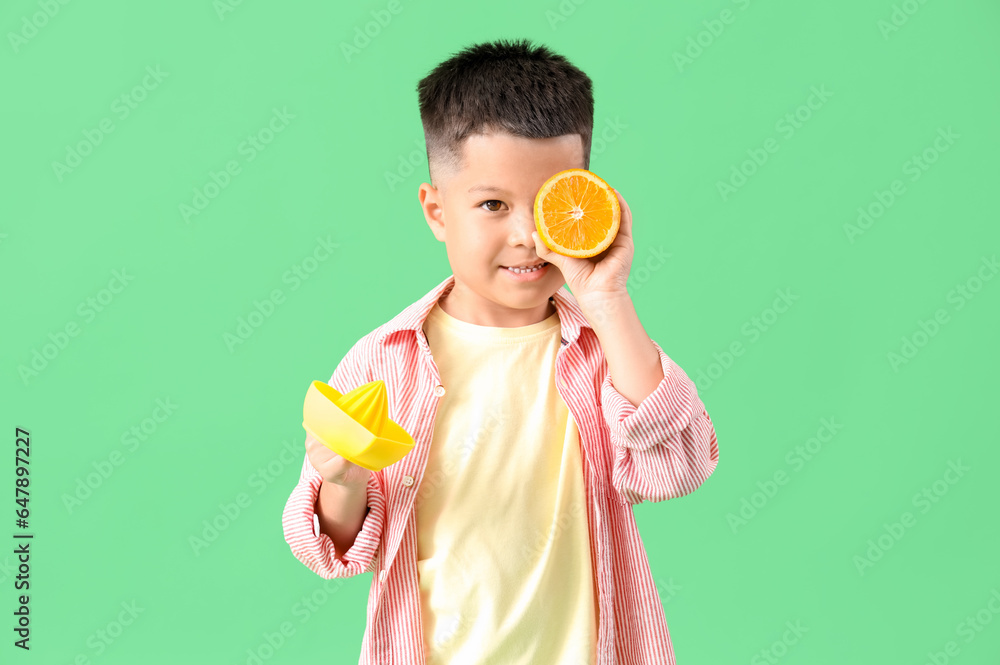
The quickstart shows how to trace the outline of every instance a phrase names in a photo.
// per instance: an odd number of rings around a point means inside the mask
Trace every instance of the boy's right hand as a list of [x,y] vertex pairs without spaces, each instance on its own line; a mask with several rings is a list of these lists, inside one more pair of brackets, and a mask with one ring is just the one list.
[[326,482],[356,489],[363,489],[367,487],[368,481],[372,472],[346,459],[333,451],[307,432],[305,444],[308,458],[311,464]]

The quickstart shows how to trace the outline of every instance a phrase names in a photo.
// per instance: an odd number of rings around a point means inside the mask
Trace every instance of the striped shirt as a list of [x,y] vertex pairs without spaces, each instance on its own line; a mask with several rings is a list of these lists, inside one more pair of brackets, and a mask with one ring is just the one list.
[[[579,428],[590,540],[598,608],[597,665],[676,665],[663,608],[631,507],[644,501],[656,502],[683,496],[697,489],[718,465],[718,449],[714,427],[691,379],[654,341],[665,377],[637,408],[614,388],[598,338],[565,285],[552,296],[561,327],[561,347],[555,359],[558,390]],[[325,580],[373,572],[359,665],[425,664],[417,566],[417,531],[414,504],[427,463],[438,401],[445,391],[422,326],[432,307],[455,286],[452,274],[423,297],[355,343],[336,368],[328,384],[342,393],[377,379],[385,380],[390,418],[412,435],[416,446],[398,462],[370,475],[367,490],[368,513],[353,546],[344,553],[336,552],[331,538],[319,531],[315,508],[322,480],[305,456],[299,481],[287,501],[282,516],[284,536],[294,556]]]

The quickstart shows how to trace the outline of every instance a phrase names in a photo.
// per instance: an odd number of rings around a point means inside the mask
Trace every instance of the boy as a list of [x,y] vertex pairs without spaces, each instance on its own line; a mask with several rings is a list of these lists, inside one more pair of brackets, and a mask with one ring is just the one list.
[[664,613],[630,506],[646,501],[661,501],[691,493],[713,472],[719,459],[715,431],[691,380],[644,332],[625,286],[634,252],[631,213],[620,192],[621,226],[613,245],[591,260],[552,254],[538,238],[533,221],[533,198],[548,176],[568,168],[588,168],[593,118],[592,83],[582,71],[546,48],[502,40],[467,48],[433,70],[417,87],[432,184],[420,184],[419,199],[427,224],[446,250],[453,273],[418,301],[353,345],[328,383],[342,393],[376,379],[385,380],[390,417],[414,437],[415,447],[401,461],[374,473],[350,463],[308,435],[302,474],[283,511],[283,533],[295,556],[324,579],[373,572],[360,663],[664,665],[675,662]]

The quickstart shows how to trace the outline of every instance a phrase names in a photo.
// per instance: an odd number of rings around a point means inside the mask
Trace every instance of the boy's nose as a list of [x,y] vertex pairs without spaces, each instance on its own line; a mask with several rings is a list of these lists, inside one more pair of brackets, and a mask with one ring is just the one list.
[[509,240],[512,245],[525,245],[530,247],[534,247],[534,241],[531,234],[536,230],[533,212],[529,210],[525,213],[513,215],[511,219],[512,228],[509,235]]

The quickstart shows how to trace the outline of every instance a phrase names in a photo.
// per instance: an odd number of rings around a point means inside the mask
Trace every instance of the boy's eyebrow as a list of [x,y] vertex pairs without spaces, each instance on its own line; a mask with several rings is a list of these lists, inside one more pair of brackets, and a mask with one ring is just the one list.
[[476,185],[469,189],[469,193],[482,192],[499,193],[503,194],[507,191],[499,187],[488,185]]

